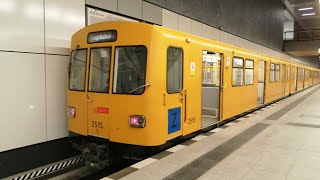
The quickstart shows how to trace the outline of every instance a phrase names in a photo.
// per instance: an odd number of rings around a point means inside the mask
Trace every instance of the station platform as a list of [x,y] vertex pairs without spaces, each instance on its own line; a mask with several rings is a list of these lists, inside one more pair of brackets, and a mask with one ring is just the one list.
[[319,179],[320,175],[320,135],[320,86],[318,85],[291,96],[231,122],[169,149],[106,177],[102,180],[119,179],[129,180],[142,179],[165,179],[169,180],[184,179],[215,179],[224,180],[228,179],[263,180],[283,180],[288,179],[292,180],[311,179]]

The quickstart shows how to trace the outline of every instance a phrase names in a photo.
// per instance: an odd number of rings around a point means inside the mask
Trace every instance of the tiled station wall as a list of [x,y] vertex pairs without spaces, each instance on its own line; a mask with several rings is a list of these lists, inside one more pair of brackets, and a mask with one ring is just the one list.
[[[283,53],[266,47],[245,39],[239,37],[227,32],[199,22],[185,16],[181,15],[148,2],[147,1],[153,2],[152,0],[110,0],[106,1],[102,0],[86,0],[86,4],[104,9],[108,11],[126,15],[132,17],[157,24],[177,30],[189,33],[206,38],[210,39],[217,40],[230,44],[248,49],[261,53],[302,63],[304,63],[299,60],[294,58]],[[280,41],[282,41],[283,28],[279,29],[279,34],[281,34]],[[258,25],[253,24],[251,28],[254,29]],[[189,3],[189,1],[185,1],[185,3]],[[156,0],[154,2],[161,2]],[[277,9],[276,13],[279,13]]]
[[[0,81],[1,85],[0,96],[0,152],[25,146],[48,141],[68,136],[66,116],[66,105],[67,71],[70,40],[73,33],[85,26],[86,18],[86,4],[130,17],[165,26],[170,28],[221,41],[267,54],[293,60],[294,59],[281,53],[256,44],[209,26],[141,0],[45,0],[1,0],[0,11],[1,32],[0,37]],[[103,19],[90,19],[95,22],[114,19],[111,15]]]
[[85,0],[80,0],[0,0],[0,20],[1,24],[0,37],[0,82],[1,86],[0,95],[0,152],[20,147],[43,142],[67,136],[66,107],[67,69],[69,57],[70,36],[79,29],[85,26]]
[[282,38],[283,34],[282,32],[284,23],[284,6],[281,1],[277,0],[234,0],[195,0],[191,1],[181,0],[168,1],[162,0],[145,0],[177,13],[214,27],[220,27],[224,30],[250,40],[274,49],[282,50],[283,44]]

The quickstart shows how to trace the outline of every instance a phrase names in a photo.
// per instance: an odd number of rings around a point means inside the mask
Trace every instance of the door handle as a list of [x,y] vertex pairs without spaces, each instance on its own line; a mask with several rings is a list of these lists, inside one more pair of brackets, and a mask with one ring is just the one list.
[[88,94],[87,97],[86,102],[92,102],[94,100],[90,99],[89,95]]

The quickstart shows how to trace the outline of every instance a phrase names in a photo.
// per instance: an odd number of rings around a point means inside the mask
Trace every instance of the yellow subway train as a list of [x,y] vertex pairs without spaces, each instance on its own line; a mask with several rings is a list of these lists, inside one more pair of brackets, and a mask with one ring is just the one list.
[[102,162],[108,166],[113,156],[137,157],[144,156],[148,149],[154,149],[162,147],[175,140],[214,126],[236,116],[298,92],[311,86],[318,84],[320,75],[319,69],[314,68],[258,53],[223,43],[172,30],[164,27],[142,23],[119,21],[94,24],[81,29],[72,36],[71,49],[71,56],[69,72],[68,109],[68,130],[78,135],[82,142],[77,142],[87,160],[96,163]]

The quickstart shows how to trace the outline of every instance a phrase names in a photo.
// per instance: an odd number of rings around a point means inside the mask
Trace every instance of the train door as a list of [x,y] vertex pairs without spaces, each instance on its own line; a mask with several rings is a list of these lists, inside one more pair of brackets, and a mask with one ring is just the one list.
[[266,64],[265,66],[266,62],[264,61],[260,60],[258,64],[258,93],[257,102],[257,106],[260,106],[264,104],[265,86],[265,80]]
[[286,66],[284,63],[282,66],[282,96],[285,96],[286,94]]
[[286,91],[286,95],[289,95],[290,93],[290,91],[291,87],[290,89],[291,84],[290,81],[291,83],[290,78],[290,71],[291,69],[289,63],[287,66],[287,75],[285,76],[287,76]]
[[295,92],[297,92],[298,88],[298,67],[295,67],[295,73],[294,80],[295,88]]
[[72,51],[71,56],[69,78],[68,105],[68,127],[70,131],[73,131],[83,135],[87,135],[87,100],[86,79],[87,54],[87,49],[77,49]]
[[219,122],[220,118],[220,102],[221,74],[221,70],[222,54],[217,52],[203,51],[202,58],[202,105],[201,114],[202,120],[201,127],[203,128]]
[[88,89],[87,99],[88,107],[87,111],[88,115],[87,120],[88,131],[88,135],[90,135],[108,138],[108,132],[103,129],[107,127],[109,110],[108,103],[109,103],[108,96],[109,92],[110,68],[112,47],[102,47],[100,48],[92,48],[90,51],[89,61],[88,82],[88,86],[87,91]]
[[187,127],[183,126],[185,121],[185,106],[186,96],[184,90],[185,85],[183,79],[183,75],[184,69],[183,65],[187,63],[183,57],[187,56],[187,49],[182,50],[182,48],[174,47],[168,47],[166,53],[167,51],[167,67],[166,73],[167,78],[166,89],[167,93],[165,99],[165,103],[168,108],[167,113],[168,111],[168,130],[169,138],[173,138],[182,134],[183,133],[188,134],[189,132]]

